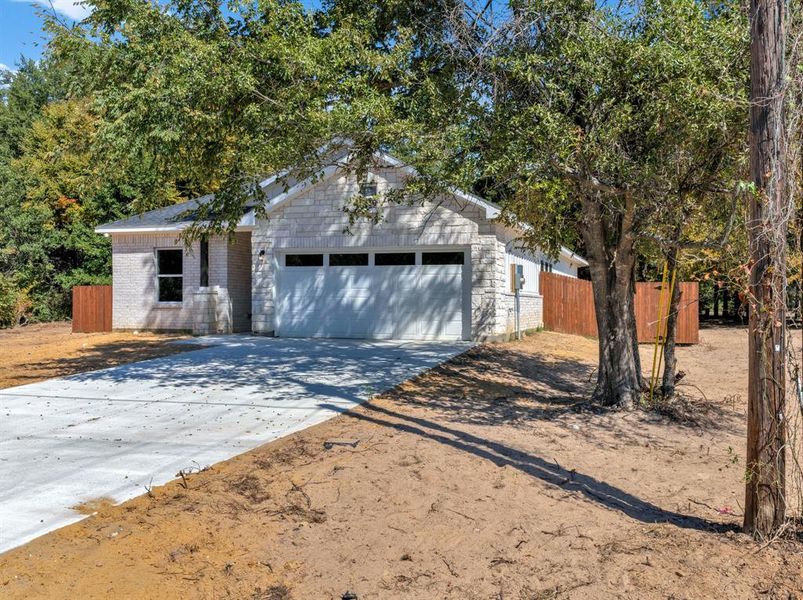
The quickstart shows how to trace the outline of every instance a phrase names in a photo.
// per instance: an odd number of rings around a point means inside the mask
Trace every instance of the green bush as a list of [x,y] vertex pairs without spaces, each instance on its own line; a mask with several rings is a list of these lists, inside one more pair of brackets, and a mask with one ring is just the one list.
[[31,304],[27,292],[18,288],[14,279],[4,274],[0,273],[0,328],[5,328],[12,327],[19,324],[30,308]]

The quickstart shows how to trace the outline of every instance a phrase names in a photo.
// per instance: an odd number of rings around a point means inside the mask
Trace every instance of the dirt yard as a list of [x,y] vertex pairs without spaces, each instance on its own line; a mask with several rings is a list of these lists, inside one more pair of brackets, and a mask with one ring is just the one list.
[[95,370],[195,349],[198,347],[169,343],[185,336],[163,334],[122,332],[81,334],[72,334],[70,322],[36,324],[34,325],[0,330],[0,389],[76,373]]
[[[584,598],[803,598],[803,547],[787,541],[761,547],[739,532],[745,431],[746,337],[744,330],[703,330],[701,345],[678,351],[686,390],[709,399],[698,424],[679,424],[653,414],[604,412],[585,404],[593,379],[595,341],[545,332],[518,343],[479,347],[352,412],[165,486],[117,507],[100,500],[87,510],[94,516],[0,556],[0,596],[7,598],[134,598],[339,599],[349,590],[361,600],[399,598],[511,599]],[[357,440],[356,446],[327,442]],[[646,369],[652,353],[644,347]]]

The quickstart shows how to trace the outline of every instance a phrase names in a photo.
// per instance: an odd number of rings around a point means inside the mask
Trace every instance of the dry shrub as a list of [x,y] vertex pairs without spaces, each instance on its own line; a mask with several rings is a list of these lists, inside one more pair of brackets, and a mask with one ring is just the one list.
[[655,395],[650,403],[649,399],[641,405],[644,410],[658,414],[674,423],[685,426],[702,428],[707,429],[716,427],[721,422],[723,414],[723,407],[704,398],[698,398],[677,390],[671,397],[664,397],[659,394]]
[[289,588],[283,584],[277,584],[269,587],[263,590],[261,588],[257,588],[252,595],[252,600],[290,600],[292,597]]
[[270,493],[264,489],[263,485],[260,479],[252,474],[248,474],[239,479],[228,482],[228,488],[232,491],[256,504],[262,503],[270,498]]

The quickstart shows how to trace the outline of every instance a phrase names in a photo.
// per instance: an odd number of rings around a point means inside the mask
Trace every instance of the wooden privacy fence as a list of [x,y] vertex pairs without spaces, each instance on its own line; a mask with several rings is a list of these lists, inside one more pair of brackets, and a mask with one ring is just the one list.
[[[596,320],[591,282],[546,272],[540,272],[540,290],[543,297],[543,313],[544,327],[549,330],[593,337],[597,336]],[[635,312],[639,343],[655,342],[661,284],[654,282],[638,282],[636,286],[635,303]],[[695,344],[699,342],[698,299],[698,287],[696,282],[680,282],[680,301],[679,305],[676,341],[681,344]]]
[[112,286],[75,286],[72,290],[72,332],[77,333],[103,332],[112,330]]
[[[639,342],[654,342],[657,330],[661,283],[656,282],[636,282],[635,310]],[[676,342],[682,344],[699,344],[699,309],[698,282],[676,282],[680,290],[676,336]],[[669,307],[664,307],[663,311],[665,315]],[[669,295],[667,290],[665,297]]]
[[593,337],[597,337],[597,328],[591,282],[541,271],[540,276],[540,292],[543,297],[543,313],[544,327],[549,330]]

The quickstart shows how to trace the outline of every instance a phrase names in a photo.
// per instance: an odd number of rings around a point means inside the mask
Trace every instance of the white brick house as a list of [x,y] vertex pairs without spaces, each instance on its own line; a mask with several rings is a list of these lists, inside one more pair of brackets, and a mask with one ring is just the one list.
[[379,155],[365,182],[333,165],[315,177],[286,188],[272,177],[261,184],[268,218],[257,218],[251,206],[245,211],[233,240],[217,237],[186,247],[178,237],[191,220],[192,208],[207,201],[206,197],[101,226],[95,231],[111,236],[113,251],[113,326],[117,329],[191,330],[196,333],[243,331],[289,337],[340,337],[406,339],[499,339],[511,336],[516,328],[516,296],[511,290],[511,265],[523,265],[524,283],[518,295],[519,327],[525,331],[542,325],[542,297],[539,292],[539,272],[544,268],[575,277],[586,261],[564,248],[557,263],[540,252],[524,251],[516,241],[519,233],[495,221],[500,209],[479,197],[457,191],[432,202],[416,205],[387,204],[380,209],[381,219],[377,224],[360,222],[347,233],[348,215],[342,208],[361,191],[382,196],[387,190],[403,186],[411,171],[388,155]]

